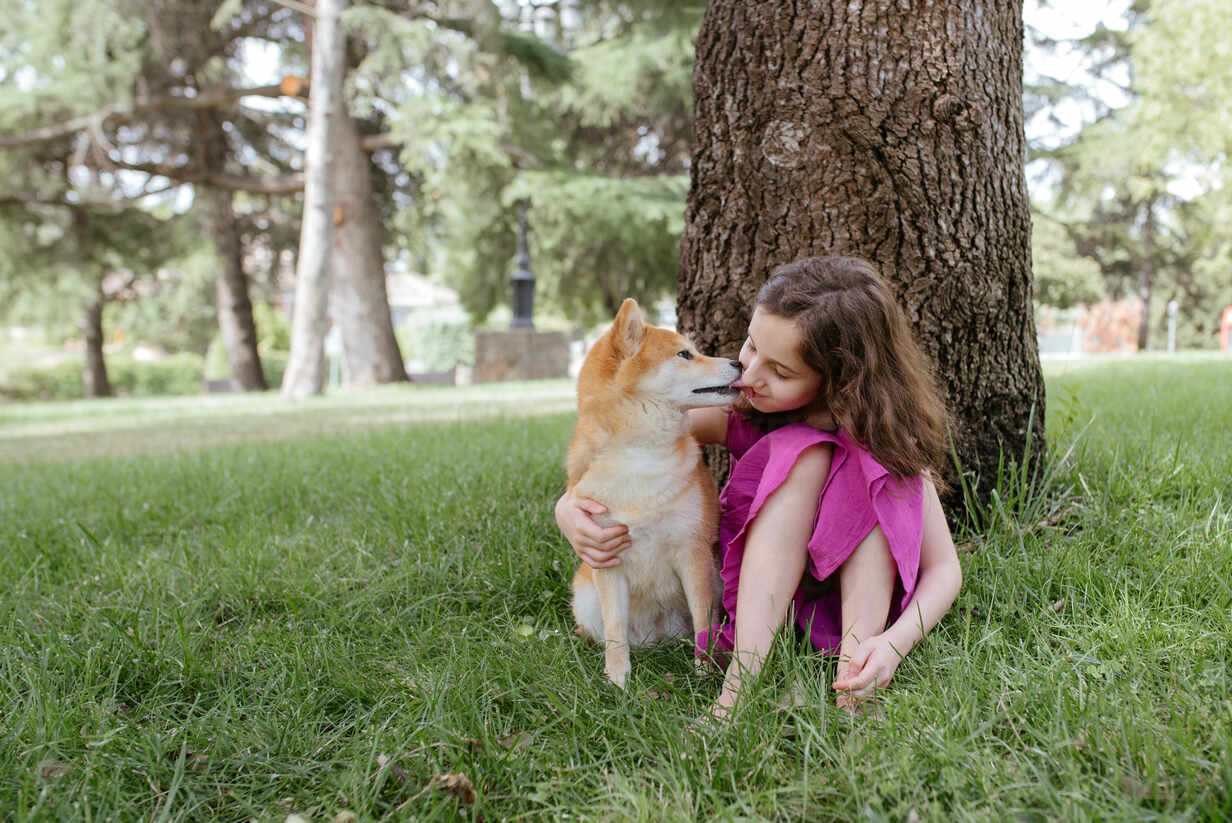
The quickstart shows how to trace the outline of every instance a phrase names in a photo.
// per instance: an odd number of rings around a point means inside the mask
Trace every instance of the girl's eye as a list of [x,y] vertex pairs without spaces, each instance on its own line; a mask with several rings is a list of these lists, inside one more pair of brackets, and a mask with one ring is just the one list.
[[686,360],[693,360],[693,354],[687,350],[683,350],[678,352],[678,356]]

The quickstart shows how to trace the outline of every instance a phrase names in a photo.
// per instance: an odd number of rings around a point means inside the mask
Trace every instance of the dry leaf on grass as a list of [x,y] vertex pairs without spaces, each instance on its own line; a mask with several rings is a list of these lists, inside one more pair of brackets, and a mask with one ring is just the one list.
[[71,773],[72,769],[68,764],[51,758],[47,758],[39,762],[36,767],[36,772],[42,779],[53,780],[58,779]]
[[[184,752],[185,767],[188,771],[199,772],[205,770],[208,764],[208,757],[202,753],[191,751]],[[178,762],[180,756],[180,752],[175,750],[167,751],[167,760],[174,762]]]
[[[449,773],[435,776],[430,783],[414,796],[405,801],[398,807],[398,811],[403,811],[426,792],[433,788],[451,794],[461,802],[465,804],[473,804],[478,797],[469,778],[463,773]],[[478,817],[482,820],[482,815],[477,813]]]
[[401,784],[407,784],[409,777],[406,772],[392,759],[384,754],[380,754],[375,758],[378,765],[378,777],[382,771],[388,770],[391,776]]
[[497,738],[498,744],[507,750],[514,750],[527,747],[532,743],[532,737],[529,732],[522,731],[515,732],[507,736]]
[[463,773],[439,775],[433,781],[435,788],[452,794],[465,804],[474,803],[477,798],[473,785],[468,777]]

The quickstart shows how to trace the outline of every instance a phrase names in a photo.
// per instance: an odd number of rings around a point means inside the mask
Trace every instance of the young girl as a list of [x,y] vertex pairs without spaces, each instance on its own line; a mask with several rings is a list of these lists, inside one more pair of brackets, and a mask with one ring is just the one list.
[[[790,613],[818,649],[841,654],[834,688],[844,709],[888,683],[902,658],[951,606],[961,585],[961,569],[936,488],[945,451],[944,406],[902,312],[872,264],[859,258],[806,258],[777,269],[760,291],[741,353],[740,397],[730,411],[712,408],[690,411],[692,432],[701,443],[726,443],[733,461],[721,501],[721,573],[726,621],[698,637],[699,653],[731,657],[715,711],[723,717],[737,701],[743,682],[759,673],[775,633]],[[590,516],[606,511],[599,502],[564,495],[556,505],[557,524],[582,560],[597,569],[617,564],[629,541],[624,527],[600,528]]]

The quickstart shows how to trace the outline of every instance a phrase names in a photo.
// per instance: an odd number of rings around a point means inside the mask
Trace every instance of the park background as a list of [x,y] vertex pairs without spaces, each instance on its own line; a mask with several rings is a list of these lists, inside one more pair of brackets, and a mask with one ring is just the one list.
[[[207,385],[251,389],[280,385],[289,353],[303,197],[307,60],[303,15],[277,4],[90,4],[18,2],[2,46],[0,235],[0,397],[46,399],[98,394],[196,393]],[[582,342],[629,295],[662,309],[660,320],[672,324],[690,159],[692,45],[702,5],[529,3],[487,6],[480,30],[466,5],[409,9],[359,4],[347,11],[346,107],[351,161],[335,170],[343,190],[373,204],[342,221],[331,311],[330,381],[350,387],[406,378],[406,372],[439,373],[474,366],[474,329],[508,327],[520,203],[529,200],[529,254],[535,279],[535,324]],[[1229,24],[1217,3],[1091,3],[1071,8],[1031,2],[1026,7],[1024,97],[1031,201],[1033,298],[1041,349],[1048,356],[1219,348],[1221,314],[1232,302],[1232,255],[1226,232],[1229,61],[1218,36]]]
[[[1232,121],[1231,11],[1216,2],[1025,4],[1019,174],[1030,194],[1029,344],[1011,357],[1043,365],[1043,383],[1017,392],[1016,441],[961,473],[951,508],[967,583],[952,613],[907,660],[875,712],[856,719],[833,709],[832,663],[784,640],[741,721],[723,730],[697,723],[719,686],[673,647],[638,655],[628,695],[605,689],[596,652],[570,636],[567,583],[573,559],[550,521],[575,402],[570,379],[443,386],[474,366],[476,333],[512,332],[515,274],[534,271],[534,328],[573,341],[574,360],[626,295],[699,332],[687,267],[697,85],[693,59],[704,6],[631,2],[353,3],[344,13],[345,116],[335,156],[332,285],[315,295],[330,317],[307,351],[322,367],[307,392],[287,391],[308,179],[312,8],[296,2],[12,2],[0,43],[0,467],[1,625],[0,815],[15,819],[794,819],[951,820],[1226,819],[1232,815],[1232,572],[1232,387],[1219,324],[1232,296],[1227,150]],[[979,112],[947,104],[933,109],[964,140]],[[803,136],[778,127],[771,150],[787,169]],[[962,40],[956,23],[941,52],[1005,47]],[[1001,418],[977,407],[964,426],[995,428]],[[524,207],[528,263],[518,249]],[[976,322],[960,300],[955,324]]]

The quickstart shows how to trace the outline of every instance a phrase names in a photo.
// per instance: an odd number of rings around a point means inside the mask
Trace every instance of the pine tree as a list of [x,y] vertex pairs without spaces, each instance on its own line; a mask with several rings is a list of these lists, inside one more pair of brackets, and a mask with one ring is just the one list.
[[[1128,5],[1124,28],[1097,27],[1093,32],[1071,41],[1039,43],[1040,47],[1066,46],[1085,56],[1086,75],[1081,85],[1044,77],[1028,88],[1028,104],[1045,114],[1073,101],[1085,101],[1091,120],[1065,139],[1033,147],[1033,158],[1047,169],[1037,206],[1044,219],[1062,226],[1079,255],[1098,264],[1106,291],[1116,297],[1135,296],[1141,300],[1137,347],[1142,352],[1159,345],[1152,331],[1166,321],[1166,304],[1178,301],[1180,345],[1214,346],[1220,310],[1232,300],[1232,285],[1223,273],[1230,251],[1218,228],[1232,209],[1221,161],[1229,147],[1228,128],[1232,127],[1232,105],[1226,92],[1232,85],[1232,70],[1217,56],[1228,48],[1218,35],[1232,20],[1223,3],[1136,0]],[[1092,88],[1112,89],[1111,94],[1094,94]]]
[[[370,56],[359,72],[375,95],[399,104],[389,126],[403,144],[402,159],[419,180],[417,203],[398,218],[401,233],[437,250],[418,258],[423,266],[460,289],[465,306],[477,320],[508,299],[516,230],[516,202],[529,198],[532,247],[538,303],[589,323],[609,318],[626,295],[649,302],[672,293],[688,166],[691,37],[699,11],[646,3],[568,3],[504,18],[495,10],[485,20],[409,18],[358,10],[351,20],[369,36]],[[417,78],[416,88],[395,87],[380,80],[405,70]]]

